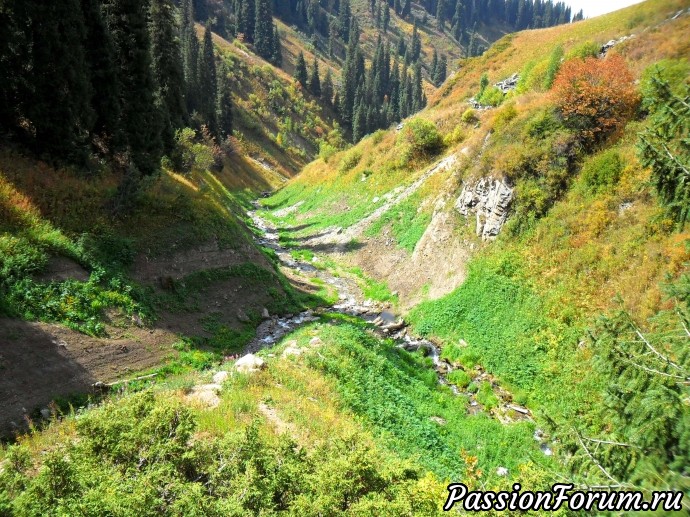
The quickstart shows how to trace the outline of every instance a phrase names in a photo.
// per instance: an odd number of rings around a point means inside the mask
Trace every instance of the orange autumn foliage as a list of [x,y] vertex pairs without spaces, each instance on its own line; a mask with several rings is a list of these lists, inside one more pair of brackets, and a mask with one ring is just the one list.
[[582,142],[586,147],[590,148],[620,131],[635,111],[640,101],[640,97],[634,86],[634,78],[623,58],[617,54],[605,59],[599,59],[591,57],[584,60],[576,59],[564,63],[554,83],[553,90],[557,106],[562,117],[567,126],[578,131]]

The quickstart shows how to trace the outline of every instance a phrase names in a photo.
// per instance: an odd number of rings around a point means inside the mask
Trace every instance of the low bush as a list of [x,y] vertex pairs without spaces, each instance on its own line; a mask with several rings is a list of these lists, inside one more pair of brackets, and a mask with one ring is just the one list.
[[634,79],[624,59],[619,54],[604,59],[588,58],[584,60],[574,59],[563,64],[554,84],[553,91],[559,112],[566,126],[576,131],[583,145],[590,149],[621,130],[637,109],[640,99],[634,84]]
[[587,41],[580,44],[569,51],[566,57],[566,60],[577,59],[583,60],[589,58],[594,58],[598,57],[601,47],[600,45],[592,41]]
[[425,119],[419,118],[415,118],[406,123],[398,138],[398,143],[405,147],[403,161],[407,162],[411,159],[422,159],[433,155],[440,151],[443,146],[443,140],[434,123]]
[[455,385],[461,388],[466,388],[470,383],[472,379],[464,370],[458,370],[453,371],[447,375],[447,379],[450,383]]
[[362,157],[362,153],[358,149],[354,149],[343,156],[339,165],[338,171],[342,174],[348,172],[358,165]]
[[478,118],[474,109],[470,108],[469,108],[462,114],[461,118],[462,122],[466,123],[467,124],[474,124],[478,122]]
[[491,106],[496,107],[502,103],[505,98],[505,94],[498,88],[494,86],[487,88],[484,92],[477,100],[480,104],[487,106]]
[[467,135],[463,126],[458,124],[452,131],[446,134],[443,138],[443,142],[446,147],[462,142],[466,139]]
[[476,394],[477,401],[484,406],[485,410],[489,411],[497,407],[499,403],[499,399],[494,393],[491,384],[485,381],[481,383]]
[[596,192],[600,192],[609,190],[617,184],[624,167],[624,163],[619,153],[615,150],[608,150],[591,158],[584,164],[581,174],[582,179],[590,190]]

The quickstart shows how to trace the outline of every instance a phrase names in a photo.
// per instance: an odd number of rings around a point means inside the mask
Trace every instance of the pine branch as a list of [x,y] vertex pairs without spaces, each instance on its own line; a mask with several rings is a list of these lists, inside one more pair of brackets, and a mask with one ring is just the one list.
[[659,357],[663,361],[672,366],[678,370],[682,372],[684,370],[668,358],[656,350],[643,335],[639,329],[635,328],[635,331],[637,335],[654,354]]
[[589,458],[594,464],[604,475],[607,478],[614,483],[614,485],[618,488],[626,487],[627,485],[616,480],[601,464],[598,460],[596,460],[585,444],[579,432],[576,430],[577,437],[580,444],[583,449]]
[[641,449],[640,447],[630,444],[612,441],[602,440],[595,439],[586,437],[581,437],[586,441],[595,443],[600,444],[606,444],[619,446],[638,449],[642,450]]
[[632,365],[649,373],[651,373],[678,380],[683,381],[683,384],[690,384],[690,377],[686,377],[670,374],[653,369],[639,364],[629,359],[621,358],[623,361],[628,363]]

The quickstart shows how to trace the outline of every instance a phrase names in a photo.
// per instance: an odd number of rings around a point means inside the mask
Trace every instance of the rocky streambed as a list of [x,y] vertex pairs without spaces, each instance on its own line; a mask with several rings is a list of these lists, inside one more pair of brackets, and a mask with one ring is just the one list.
[[[440,384],[446,385],[458,396],[465,396],[469,401],[468,410],[472,415],[486,410],[477,399],[476,394],[449,381],[448,375],[457,368],[442,358],[439,346],[432,341],[413,335],[405,321],[394,313],[389,306],[370,300],[362,300],[361,291],[354,280],[332,274],[326,269],[316,268],[314,264],[295,259],[288,249],[279,243],[278,229],[259,215],[255,209],[247,213],[260,233],[255,239],[259,245],[272,249],[280,261],[281,266],[299,275],[316,278],[333,287],[338,294],[338,301],[331,306],[314,311],[309,310],[297,314],[278,317],[265,314],[263,323],[258,327],[256,338],[245,348],[245,353],[252,354],[262,349],[273,346],[285,336],[302,325],[319,320],[319,314],[331,312],[357,317],[372,325],[372,332],[380,338],[390,338],[402,349],[410,352],[421,351],[431,359]],[[528,409],[513,402],[511,394],[497,383],[495,378],[479,367],[467,372],[476,384],[488,382],[499,401],[498,406],[490,411],[491,415],[505,423],[532,419]]]

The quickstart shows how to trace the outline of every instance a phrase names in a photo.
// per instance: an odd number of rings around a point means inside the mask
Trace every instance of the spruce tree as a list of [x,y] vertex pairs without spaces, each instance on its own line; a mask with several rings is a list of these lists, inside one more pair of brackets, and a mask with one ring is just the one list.
[[445,55],[442,55],[437,66],[433,79],[434,84],[438,87],[446,80],[447,74],[447,59]]
[[413,100],[412,111],[415,112],[419,111],[423,108],[425,104],[423,88],[422,71],[421,64],[417,62],[414,66],[413,91]]
[[464,29],[463,1],[458,0],[456,4],[456,9],[452,21],[452,29],[454,38],[459,42],[461,41]]
[[308,0],[307,11],[307,25],[310,33],[313,37],[317,31],[318,19],[318,13],[319,7],[318,0]]
[[404,0],[401,11],[401,16],[404,20],[405,19],[411,14],[411,0]]
[[308,74],[307,70],[306,63],[303,52],[300,51],[297,60],[295,67],[294,77],[299,84],[305,89],[308,85]]
[[34,128],[33,146],[38,153],[46,153],[47,157],[77,163],[84,161],[88,147],[88,140],[94,117],[90,103],[92,93],[83,45],[86,37],[86,28],[79,0],[67,0],[59,2],[47,2],[39,0],[25,0],[16,5],[18,20],[25,20],[31,54],[29,63],[23,63],[28,76],[23,93],[23,111]]
[[155,84],[152,72],[150,53],[150,42],[147,24],[148,2],[137,0],[108,0],[105,6],[106,18],[114,40],[121,84],[121,108],[124,132],[134,166],[144,175],[152,174],[158,169],[162,151],[160,114],[154,102]]
[[318,60],[319,59],[315,58],[313,64],[311,72],[308,83],[308,89],[313,96],[320,99],[321,93],[321,83],[319,73],[319,69]]
[[208,24],[205,29],[199,75],[200,81],[200,110],[204,121],[213,135],[218,135],[218,127],[216,115],[218,88],[217,74],[215,54],[210,26]]
[[383,4],[383,17],[382,24],[384,33],[387,33],[390,23],[390,11],[388,3],[384,1]]
[[328,106],[332,106],[333,98],[333,83],[332,76],[330,68],[327,69],[323,82],[321,86],[321,98],[324,103]]
[[244,34],[244,40],[252,44],[254,41],[256,22],[256,9],[255,0],[241,0],[239,20],[239,31]]
[[271,62],[275,65],[281,68],[282,64],[282,50],[281,46],[279,33],[277,25],[274,22],[273,27],[273,31],[274,35],[273,40],[273,46]]
[[180,29],[182,48],[184,77],[185,83],[185,97],[188,113],[192,113],[199,110],[200,93],[199,88],[199,57],[200,49],[194,23],[194,9],[192,0],[182,0],[181,7],[181,25]]
[[17,131],[18,114],[23,111],[23,101],[21,93],[22,82],[21,74],[29,59],[28,53],[30,48],[28,44],[26,31],[21,30],[18,13],[14,10],[17,6],[8,2],[0,8],[0,78],[0,130]]
[[352,16],[350,4],[350,0],[341,0],[340,5],[338,16],[338,27],[341,38],[347,43],[350,39],[350,31],[352,20]]
[[151,41],[152,68],[156,87],[156,101],[162,116],[162,135],[164,147],[166,152],[172,151],[175,145],[175,130],[182,127],[186,118],[186,108],[184,104],[184,76],[174,8],[171,0],[151,0],[149,15],[149,29]]
[[445,28],[445,11],[446,7],[445,4],[445,0],[437,0],[437,10],[436,12],[437,26],[440,31],[443,32]]
[[432,57],[432,62],[430,70],[429,75],[433,83],[434,81],[435,84],[435,77],[437,72],[438,62],[438,55],[436,50],[434,47]]
[[658,72],[650,80],[650,93],[646,98],[651,114],[649,128],[640,134],[638,147],[641,164],[652,169],[652,180],[663,203],[669,210],[672,216],[681,226],[690,220],[690,86],[685,85],[682,95],[673,91],[668,81]]
[[418,30],[417,22],[415,21],[413,29],[411,44],[411,62],[413,63],[418,61],[420,57],[421,53],[421,39]]
[[93,132],[109,145],[109,149],[111,153],[121,144],[120,118],[119,83],[116,64],[115,49],[111,34],[106,26],[99,0],[81,0],[82,8],[86,25],[86,38],[84,43],[91,87],[94,94],[92,98],[92,105],[95,116]]
[[390,82],[390,94],[389,109],[392,114],[391,121],[396,120],[400,120],[400,75],[398,59],[396,55],[393,65]]
[[218,72],[218,93],[217,114],[218,128],[220,136],[225,138],[231,135],[233,125],[232,106],[232,89],[229,77],[230,71],[222,60]]
[[362,97],[361,90],[359,95],[357,97],[359,102],[356,102],[354,111],[352,127],[352,134],[353,142],[358,142],[366,133],[366,107]]
[[[255,26],[254,33],[254,42],[256,53],[260,56],[267,60],[271,60],[274,55],[274,38],[273,17],[272,13],[271,0],[256,0]],[[254,0],[245,0],[249,2]]]

